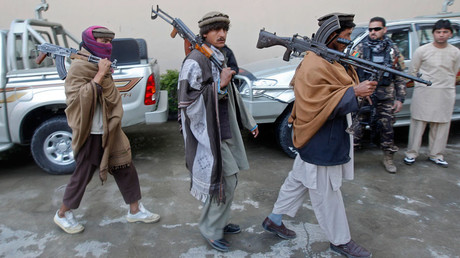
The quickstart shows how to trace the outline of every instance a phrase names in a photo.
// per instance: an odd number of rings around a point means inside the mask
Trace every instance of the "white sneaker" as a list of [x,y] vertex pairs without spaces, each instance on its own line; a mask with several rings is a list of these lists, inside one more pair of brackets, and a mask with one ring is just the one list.
[[139,202],[139,212],[138,212],[135,214],[131,214],[129,210],[126,218],[128,222],[139,222],[150,223],[154,223],[160,220],[160,215],[153,213],[145,209],[141,202],[140,204]]
[[71,210],[65,212],[65,216],[63,218],[59,217],[58,212],[59,214],[59,209],[55,214],[54,218],[54,222],[63,230],[67,233],[72,234],[81,233],[84,229],[84,227],[75,219],[73,214]]
[[429,160],[436,164],[437,165],[441,166],[442,167],[447,168],[448,166],[448,162],[446,162],[446,161],[442,159],[438,159],[430,157],[429,156]]
[[404,159],[404,163],[407,165],[411,165],[415,163],[415,158],[407,157],[407,155]]

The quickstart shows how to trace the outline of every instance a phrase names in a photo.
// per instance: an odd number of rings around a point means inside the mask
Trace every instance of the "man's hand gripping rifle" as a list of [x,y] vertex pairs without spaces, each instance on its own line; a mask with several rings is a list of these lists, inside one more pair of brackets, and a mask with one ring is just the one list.
[[[72,59],[79,59],[94,63],[97,63],[102,59],[93,55],[89,55],[75,49],[71,48],[66,48],[52,44],[48,43],[44,43],[37,46],[37,50],[40,51],[40,55],[36,58],[35,62],[40,65],[47,56],[56,59],[56,66],[60,79],[63,80],[67,77],[67,72],[65,66],[65,58],[68,57]],[[114,60],[111,65],[112,68],[116,68],[117,60]]]
[[202,39],[199,35],[195,35],[179,18],[173,18],[162,10],[161,10],[157,4],[157,10],[155,11],[152,6],[152,10],[151,19],[153,20],[157,18],[158,16],[173,26],[173,30],[171,33],[171,37],[174,38],[177,34],[184,39],[186,48],[185,50],[187,54],[192,50],[188,47],[190,43],[190,47],[198,50],[201,52],[213,62],[220,71],[222,71],[222,65],[220,61],[216,57],[216,55],[212,49],[204,43]]

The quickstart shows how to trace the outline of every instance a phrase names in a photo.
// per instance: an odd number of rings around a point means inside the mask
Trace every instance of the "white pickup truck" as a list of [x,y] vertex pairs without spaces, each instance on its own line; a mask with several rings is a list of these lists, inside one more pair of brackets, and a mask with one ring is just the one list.
[[[39,54],[35,46],[46,42],[64,47],[78,48],[79,41],[65,30],[61,24],[41,19],[41,11],[48,9],[48,4],[43,0],[41,5],[36,8],[36,15],[35,19],[16,20],[12,22],[9,30],[0,30],[0,152],[7,150],[16,144],[25,145],[30,145],[33,158],[42,169],[51,174],[62,174],[71,173],[76,165],[71,147],[72,133],[67,123],[64,111],[66,107],[64,88],[64,81],[60,80],[53,59],[47,58],[39,65],[34,61]],[[122,127],[143,123],[161,123],[166,121],[168,116],[168,92],[160,90],[160,81],[159,66],[156,59],[147,57],[147,49],[144,39],[123,38],[114,40],[112,59],[117,59],[117,67],[114,71],[113,75],[116,85],[122,96],[124,112]],[[67,60],[67,67],[71,60]]]

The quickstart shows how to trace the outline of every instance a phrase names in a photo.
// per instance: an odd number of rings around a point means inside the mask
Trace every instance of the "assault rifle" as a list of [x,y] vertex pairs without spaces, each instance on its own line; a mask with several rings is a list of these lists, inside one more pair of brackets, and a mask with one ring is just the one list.
[[[296,34],[292,37],[278,37],[276,34],[268,32],[262,29],[259,34],[259,38],[257,44],[257,48],[261,49],[278,45],[286,48],[287,49],[282,59],[288,62],[292,53],[299,55],[304,52],[309,51],[313,52],[330,62],[336,61],[361,68],[373,74],[376,81],[380,80],[384,73],[389,73],[431,86],[432,82],[424,80],[420,78],[421,74],[416,77],[394,69],[388,66],[378,64],[359,58],[352,56],[347,53],[342,52],[328,48],[325,44],[312,40],[307,37],[303,37]],[[350,41],[346,39],[338,38],[338,42],[347,45],[351,43]]]
[[173,30],[170,35],[173,39],[177,34],[184,39],[185,43],[185,50],[187,55],[193,48],[198,50],[201,52],[212,61],[221,72],[222,66],[221,62],[217,59],[216,55],[212,49],[204,43],[202,39],[199,35],[195,35],[179,18],[173,18],[165,12],[159,8],[158,4],[156,12],[152,5],[152,10],[151,19],[153,20],[157,18],[158,16],[173,26]]
[[[259,34],[259,38],[257,44],[257,48],[261,49],[277,45],[283,46],[287,49],[282,59],[288,62],[293,51],[296,56],[306,51],[312,51],[326,60],[330,62],[336,61],[364,69],[373,75],[370,80],[379,81],[385,73],[389,73],[428,85],[429,86],[433,83],[420,78],[421,74],[419,74],[415,77],[391,68],[387,66],[378,64],[359,58],[349,55],[349,53],[340,52],[329,48],[323,43],[310,39],[307,37],[302,37],[296,34],[292,37],[278,37],[276,34],[268,32],[262,29]],[[346,131],[350,134],[353,135],[357,129],[357,127],[361,125],[356,115],[355,116],[352,123]],[[338,42],[349,46],[352,42],[346,39],[338,38]]]
[[[56,66],[60,79],[62,80],[66,79],[67,73],[65,66],[65,58],[68,57],[72,59],[79,59],[94,63],[98,63],[101,59],[101,58],[93,55],[89,55],[75,49],[71,48],[66,48],[52,44],[48,43],[44,43],[37,46],[37,50],[40,51],[40,55],[36,58],[35,62],[40,65],[47,56],[53,58],[56,62]],[[112,68],[116,68],[117,60],[114,60],[111,65]]]

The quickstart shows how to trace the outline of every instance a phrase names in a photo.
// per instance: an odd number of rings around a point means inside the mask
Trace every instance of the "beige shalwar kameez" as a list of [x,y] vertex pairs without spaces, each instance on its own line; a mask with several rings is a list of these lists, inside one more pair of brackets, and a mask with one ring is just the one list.
[[429,86],[419,83],[415,83],[415,87],[413,93],[411,107],[411,119],[408,148],[406,152],[406,156],[412,158],[416,158],[419,154],[423,134],[427,124],[430,124],[429,143],[429,157],[436,159],[444,159],[443,154],[447,143],[451,119],[455,102],[456,91],[455,87],[456,77],[460,67],[460,50],[450,44],[444,48],[438,48],[431,43],[417,48],[412,60],[411,65],[410,73],[413,74],[421,73],[423,79],[431,81],[433,85]]

